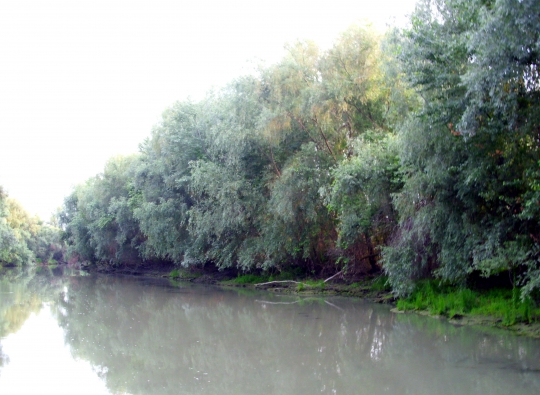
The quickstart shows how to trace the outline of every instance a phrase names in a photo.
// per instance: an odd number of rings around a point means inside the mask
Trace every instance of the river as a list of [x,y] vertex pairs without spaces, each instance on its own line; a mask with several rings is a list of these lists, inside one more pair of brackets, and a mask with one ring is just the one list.
[[0,394],[224,394],[277,394],[281,395],[340,394],[521,394],[540,394],[540,341],[516,336],[496,329],[454,326],[444,321],[412,314],[393,314],[388,307],[353,298],[285,296],[243,289],[227,289],[144,278],[70,274],[44,268],[37,274],[7,273],[0,277]]

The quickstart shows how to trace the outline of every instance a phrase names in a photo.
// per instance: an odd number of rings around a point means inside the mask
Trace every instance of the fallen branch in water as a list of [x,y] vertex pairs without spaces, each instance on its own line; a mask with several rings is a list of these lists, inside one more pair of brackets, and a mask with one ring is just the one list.
[[255,302],[266,304],[277,305],[286,305],[295,304],[300,302],[300,300],[295,301],[291,302],[275,302],[260,300],[256,300]]
[[[273,281],[262,283],[255,284],[256,288],[258,286],[262,286],[274,284],[283,283],[288,283],[301,284],[304,286],[309,287],[313,287],[313,286],[306,283],[290,280],[282,280],[280,281]],[[323,283],[326,283],[330,281],[343,273],[343,269],[337,273],[326,279]]]
[[255,284],[256,288],[258,286],[262,286],[267,285],[281,283],[289,283],[302,284],[303,286],[312,287],[308,284],[291,280],[282,280],[280,281],[273,281],[262,283]]

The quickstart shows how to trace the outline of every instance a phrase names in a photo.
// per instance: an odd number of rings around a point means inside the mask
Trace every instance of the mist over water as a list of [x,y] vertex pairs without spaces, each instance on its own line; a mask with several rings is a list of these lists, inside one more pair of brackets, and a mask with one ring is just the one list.
[[[0,393],[24,393],[31,381],[37,382],[40,393],[55,389],[55,393],[167,394],[508,394],[540,394],[540,342],[496,330],[454,326],[432,318],[391,313],[388,307],[369,303],[357,299],[284,296],[242,289],[223,289],[164,281],[96,276],[63,276],[50,274],[0,280],[0,320],[1,336]],[[36,379],[16,381],[14,377]],[[31,364],[46,358],[40,365]]]

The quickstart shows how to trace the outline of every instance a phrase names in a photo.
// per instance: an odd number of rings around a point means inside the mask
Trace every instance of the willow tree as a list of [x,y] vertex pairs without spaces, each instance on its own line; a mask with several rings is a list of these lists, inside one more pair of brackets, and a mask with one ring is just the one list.
[[[396,91],[385,75],[379,37],[367,27],[353,27],[341,36],[332,49],[324,52],[308,41],[290,45],[288,54],[277,64],[260,70],[258,75],[239,78],[221,90],[211,93],[199,103],[185,102],[175,104],[163,114],[163,119],[141,146],[141,157],[131,166],[119,191],[101,191],[113,186],[104,183],[104,178],[91,180],[66,201],[67,224],[76,250],[89,259],[104,260],[106,249],[112,250],[129,239],[142,258],[148,260],[161,260],[187,265],[211,262],[221,268],[233,266],[243,270],[296,267],[312,272],[334,272],[341,255],[368,255],[373,268],[377,266],[376,247],[385,242],[383,227],[376,220],[383,214],[370,206],[373,197],[387,207],[391,190],[362,199],[367,190],[379,190],[390,182],[395,171],[395,158],[388,154],[392,133]],[[344,177],[352,166],[359,165],[365,175],[353,174],[362,183],[372,182],[356,189],[332,188],[334,181],[342,187],[346,184]],[[141,231],[137,239],[119,238],[119,219]],[[358,209],[371,213],[361,220],[353,215]],[[369,218],[374,220],[375,226],[363,225]],[[388,171],[378,171],[387,164],[392,168]],[[329,199],[335,202],[329,211]],[[350,199],[343,196],[348,193],[354,194]]]
[[145,239],[139,249],[146,259],[159,259],[171,261],[178,264],[183,262],[186,249],[192,242],[187,228],[189,219],[188,212],[193,204],[193,200],[189,188],[191,170],[189,162],[199,160],[207,155],[207,131],[211,122],[208,117],[210,105],[205,101],[196,104],[191,102],[177,103],[163,113],[162,121],[154,128],[150,137],[141,146],[141,160],[134,178],[134,194],[131,199],[133,210]]
[[133,188],[131,184],[135,167],[139,157],[133,156],[112,158],[107,163],[103,172],[75,188],[74,192],[65,199],[64,208],[60,216],[61,223],[65,229],[64,238],[68,243],[71,254],[76,256],[79,260],[110,265],[127,264],[135,264],[140,262],[139,255],[137,249],[142,237],[129,205],[130,194]]
[[0,265],[13,265],[18,266],[31,264],[35,262],[42,263],[56,263],[63,260],[64,256],[64,245],[61,239],[61,233],[59,228],[43,222],[39,217],[30,215],[19,202],[9,197],[0,186]]
[[463,282],[476,270],[487,276],[508,271],[515,286],[524,285],[527,293],[538,285],[538,234],[540,227],[537,214],[526,210],[538,202],[532,180],[537,171],[538,155],[538,106],[540,98],[538,78],[538,63],[540,28],[540,4],[536,1],[499,0],[495,1],[427,0],[419,3],[413,16],[411,26],[401,36],[401,64],[410,83],[423,99],[422,109],[401,129],[401,160],[406,171],[405,185],[395,202],[400,214],[400,226],[394,236],[392,247],[385,249],[385,266],[395,290],[403,294],[411,289],[411,280],[427,276],[436,276],[452,282]]
[[15,220],[10,211],[10,206],[14,206],[13,201],[10,201],[6,193],[0,185],[0,264],[7,265],[15,265],[19,266],[32,263],[33,258],[33,254],[28,248],[25,238],[24,229],[11,227],[13,224],[25,226],[25,224]]
[[186,259],[215,263],[219,268],[236,267],[246,270],[261,266],[263,247],[260,242],[261,217],[265,196],[267,173],[274,171],[274,167],[269,165],[268,150],[256,133],[262,106],[258,100],[260,84],[254,77],[244,77],[236,80],[212,98],[212,107],[208,112],[209,124],[207,130],[208,153],[205,157],[191,163],[190,190],[194,203],[189,212],[189,228],[193,243],[187,251]]

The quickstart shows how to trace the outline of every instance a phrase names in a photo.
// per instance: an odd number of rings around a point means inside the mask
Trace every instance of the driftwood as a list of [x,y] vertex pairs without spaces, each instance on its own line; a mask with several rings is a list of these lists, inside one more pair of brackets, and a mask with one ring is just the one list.
[[308,287],[312,287],[308,284],[291,280],[282,280],[280,281],[273,281],[262,283],[255,284],[256,288],[258,286],[262,286],[267,285],[281,283],[290,283],[301,284]]
[[[255,284],[256,288],[258,286],[263,286],[282,283],[287,283],[302,284],[303,286],[310,287],[315,287],[306,283],[290,280],[282,280],[280,281],[273,281],[262,283]],[[330,281],[343,273],[343,269],[337,273],[326,279],[323,283],[326,283]]]
[[275,305],[288,305],[295,304],[300,302],[300,300],[295,301],[291,302],[274,302],[262,300],[256,300],[255,302],[266,304]]

